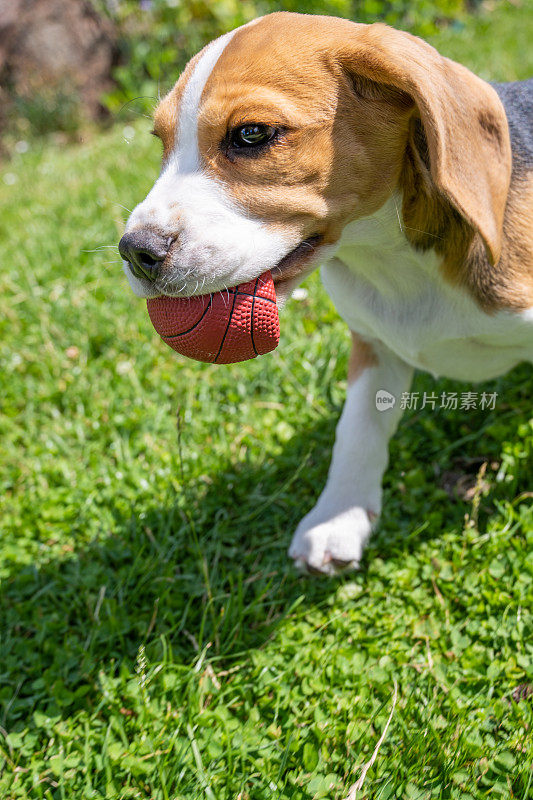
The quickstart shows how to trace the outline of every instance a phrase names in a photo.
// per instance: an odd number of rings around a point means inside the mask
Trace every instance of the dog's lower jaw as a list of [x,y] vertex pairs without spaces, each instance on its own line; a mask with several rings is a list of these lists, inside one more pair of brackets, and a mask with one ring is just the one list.
[[319,245],[317,244],[298,267],[286,275],[281,271],[278,272],[278,265],[272,269],[272,274],[276,293],[276,297],[279,307],[282,309],[292,293],[311,273],[332,258],[337,248],[337,244],[329,245]]
[[313,265],[298,276],[293,278],[276,282],[274,284],[276,295],[276,301],[279,308],[283,309],[287,301],[298,286],[317,266]]

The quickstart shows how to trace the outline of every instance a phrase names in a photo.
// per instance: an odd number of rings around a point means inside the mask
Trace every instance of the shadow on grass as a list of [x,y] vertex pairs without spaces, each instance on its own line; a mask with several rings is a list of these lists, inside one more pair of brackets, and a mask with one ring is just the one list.
[[[115,526],[87,547],[38,569],[25,567],[6,580],[1,599],[2,645],[0,692],[3,707],[0,723],[5,729],[25,722],[35,709],[50,715],[95,709],[102,695],[97,676],[100,668],[111,674],[122,666],[132,671],[140,645],[145,645],[149,660],[157,661],[171,647],[172,659],[188,667],[205,647],[226,666],[264,643],[303,595],[307,606],[322,605],[336,588],[339,581],[296,574],[285,555],[297,520],[310,508],[325,481],[336,419],[333,415],[293,438],[279,455],[257,464],[225,465],[217,475],[205,476],[194,483],[184,480],[182,490],[162,507],[132,509],[130,516],[115,514]],[[516,414],[511,405],[507,410],[446,417],[412,414],[405,419],[391,446],[391,466],[386,478],[384,519],[364,558],[361,581],[370,558],[393,558],[448,530],[460,529],[467,505],[438,488],[444,473],[460,460],[461,470],[476,474],[481,456],[489,462],[501,453],[498,438],[482,435],[502,419],[508,439],[526,418],[526,406]],[[517,371],[513,384],[521,399],[527,395],[526,373]],[[527,488],[527,466],[516,474],[512,491]],[[417,387],[424,390],[426,378],[419,378]]]

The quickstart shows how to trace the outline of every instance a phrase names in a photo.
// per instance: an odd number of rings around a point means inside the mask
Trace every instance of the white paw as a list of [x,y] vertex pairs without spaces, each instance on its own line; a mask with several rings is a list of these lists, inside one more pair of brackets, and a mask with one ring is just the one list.
[[289,556],[294,559],[297,567],[332,575],[344,570],[357,568],[366,542],[370,536],[375,515],[371,515],[362,507],[353,507],[329,519],[323,520],[323,516],[316,507],[304,517],[298,526],[289,549]]

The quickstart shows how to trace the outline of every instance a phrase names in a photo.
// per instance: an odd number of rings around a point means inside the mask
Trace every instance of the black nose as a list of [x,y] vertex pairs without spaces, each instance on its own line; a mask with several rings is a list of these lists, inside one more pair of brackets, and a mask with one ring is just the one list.
[[133,274],[138,278],[153,281],[157,274],[159,264],[164,260],[168,252],[168,239],[151,229],[145,228],[126,233],[121,239],[118,246],[120,254],[125,261],[129,262],[129,266]]

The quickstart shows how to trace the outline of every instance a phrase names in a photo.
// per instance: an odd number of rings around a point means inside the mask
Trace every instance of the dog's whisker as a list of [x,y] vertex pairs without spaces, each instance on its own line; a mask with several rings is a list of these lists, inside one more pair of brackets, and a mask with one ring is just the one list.
[[[118,117],[126,107],[132,103],[136,102],[138,100],[147,99],[152,100],[157,102],[157,98],[153,96],[136,96],[138,97],[132,98],[124,103],[121,107],[117,113]],[[133,113],[137,116],[143,116],[149,118],[146,114],[133,110]]]
[[443,239],[443,237],[428,231],[404,225],[396,199],[389,183],[387,184],[391,192],[391,197],[393,202],[397,217],[400,230],[405,235],[406,230],[408,230],[426,235],[432,237],[432,238]]
[[117,245],[102,245],[92,249],[83,249],[79,252],[88,253],[95,253],[101,251],[105,249],[113,249],[117,251],[118,253],[118,249]]
[[112,204],[121,208],[130,214],[132,213],[132,209],[130,209],[127,207],[115,201],[113,201]]
[[389,181],[387,181],[387,185],[389,189],[394,206],[400,231],[405,235],[405,231],[401,217],[400,211],[393,191]]
[[420,233],[430,237],[439,239],[443,240],[441,239],[445,238],[426,230],[414,228],[409,226],[404,226],[404,230],[408,230]]

